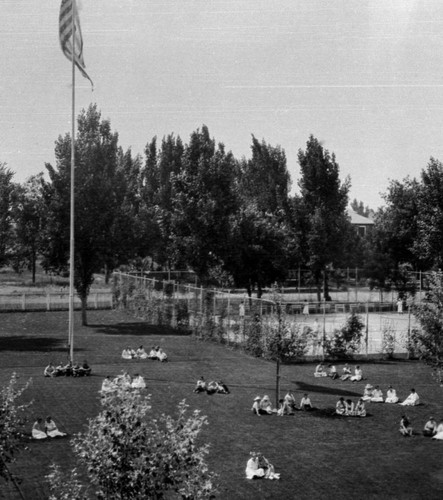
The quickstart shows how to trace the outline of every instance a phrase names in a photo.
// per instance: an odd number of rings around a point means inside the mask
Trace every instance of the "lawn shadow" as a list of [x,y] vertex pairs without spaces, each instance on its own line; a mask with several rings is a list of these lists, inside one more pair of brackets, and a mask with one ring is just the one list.
[[122,323],[106,324],[92,324],[87,326],[90,328],[95,329],[97,333],[101,333],[107,335],[121,335],[144,336],[156,335],[161,336],[187,336],[192,333],[189,331],[179,331],[167,325],[154,325],[146,323],[136,322],[125,323],[121,322]]
[[362,393],[349,390],[341,389],[334,387],[328,387],[310,384],[299,381],[292,381],[300,390],[309,393],[321,393],[334,395],[339,396],[360,397]]
[[[60,340],[46,337],[23,336],[5,337],[1,336],[0,339],[0,351],[32,351],[45,352],[49,351],[64,352],[67,350],[66,342]],[[80,351],[84,349],[76,349]]]

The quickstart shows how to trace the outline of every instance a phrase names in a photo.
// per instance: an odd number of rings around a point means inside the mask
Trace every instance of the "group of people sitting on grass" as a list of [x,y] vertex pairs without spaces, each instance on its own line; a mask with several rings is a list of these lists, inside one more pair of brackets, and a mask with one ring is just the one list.
[[263,478],[272,480],[276,480],[280,479],[280,474],[275,472],[274,466],[259,452],[251,452],[249,460],[248,459],[245,472],[247,479],[256,479]]
[[307,393],[304,394],[299,405],[297,404],[294,396],[292,393],[288,392],[283,399],[279,399],[279,409],[273,408],[271,401],[268,395],[264,395],[263,397],[257,396],[254,400],[251,410],[254,414],[259,416],[264,415],[270,415],[275,414],[279,416],[289,415],[293,415],[295,411],[305,410],[306,411],[310,411],[315,410]]
[[49,437],[54,438],[67,436],[67,434],[59,431],[53,419],[49,415],[44,422],[42,418],[39,416],[33,425],[31,434],[33,439],[39,439],[37,440],[45,439]]
[[208,394],[213,394],[217,393],[222,394],[228,394],[231,392],[227,386],[222,380],[206,382],[203,376],[197,380],[196,385],[194,392],[197,393],[205,392]]
[[44,377],[72,376],[75,377],[85,376],[89,376],[92,370],[86,360],[81,364],[77,363],[73,363],[69,360],[66,364],[62,362],[55,366],[51,362],[45,367],[44,372]]
[[122,352],[122,359],[147,359],[158,360],[162,362],[167,362],[168,358],[166,354],[160,346],[154,346],[148,354],[142,345],[137,348],[138,349],[133,349],[129,347],[124,348]]
[[351,399],[344,399],[344,397],[340,397],[336,404],[335,413],[340,416],[361,417],[366,417],[365,403],[361,397],[355,404]]
[[[430,416],[428,420],[425,424],[422,434],[426,437],[430,437],[437,440],[443,440],[443,419],[440,420],[439,425],[433,416]],[[404,437],[409,437],[414,435],[412,424],[406,415],[401,416],[399,431]]]
[[113,392],[119,387],[127,389],[146,389],[146,383],[144,379],[141,375],[137,373],[133,377],[124,370],[121,374],[114,378],[108,376],[103,380],[100,392],[102,395]]
[[348,379],[353,382],[361,381],[363,378],[363,371],[359,365],[355,366],[354,373],[352,376],[352,369],[346,363],[342,370],[342,375],[340,376],[335,365],[330,363],[326,369],[322,361],[316,367],[314,374],[314,377],[329,377],[333,379],[348,380]]
[[[377,403],[392,403],[394,404],[400,402],[395,389],[390,385],[386,393],[386,399],[383,395],[383,392],[377,384],[374,388],[370,383],[366,384],[362,398],[363,401]],[[405,406],[416,406],[419,404],[420,400],[418,395],[414,388],[412,388],[410,393],[404,401],[398,404]]]

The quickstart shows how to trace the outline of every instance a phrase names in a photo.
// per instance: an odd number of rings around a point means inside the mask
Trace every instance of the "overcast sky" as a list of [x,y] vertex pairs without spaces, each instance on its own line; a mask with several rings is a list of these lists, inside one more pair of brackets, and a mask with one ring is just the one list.
[[[205,123],[212,135],[237,157],[250,156],[251,135],[285,149],[294,188],[299,178],[297,150],[304,147],[311,133],[331,152],[335,152],[343,180],[349,174],[352,185],[350,195],[373,208],[380,206],[390,178],[418,177],[432,156],[443,161],[443,0],[82,0],[79,4],[86,68],[95,85],[95,91],[77,71],[76,114],[94,101],[120,137],[120,145],[141,154],[151,137],[174,133],[187,142],[191,133]],[[71,131],[71,66],[60,50],[58,35],[59,0],[0,0],[0,162],[6,162],[19,182],[43,170],[45,161],[54,163],[54,143],[58,136]]]

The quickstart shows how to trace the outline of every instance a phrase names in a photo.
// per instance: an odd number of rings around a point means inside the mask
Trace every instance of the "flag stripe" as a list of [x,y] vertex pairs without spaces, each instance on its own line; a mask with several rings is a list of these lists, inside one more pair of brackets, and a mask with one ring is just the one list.
[[[93,84],[92,80],[86,72],[86,69],[83,57],[83,42],[78,14],[76,8],[74,15],[74,37],[72,35],[72,15],[73,3],[76,0],[62,0],[59,18],[59,35],[61,47],[64,54],[71,61],[74,53],[74,63],[80,71],[82,75],[86,78]],[[74,42],[71,39],[74,38]]]

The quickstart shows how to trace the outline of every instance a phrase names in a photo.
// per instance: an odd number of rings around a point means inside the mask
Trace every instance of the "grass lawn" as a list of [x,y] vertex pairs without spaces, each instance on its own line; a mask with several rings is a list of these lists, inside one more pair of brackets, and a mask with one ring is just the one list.
[[[267,394],[275,398],[275,365],[215,344],[199,342],[189,336],[177,336],[170,330],[151,326],[116,311],[90,311],[88,328],[76,325],[76,355],[79,360],[87,359],[93,368],[93,376],[79,379],[67,378],[46,379],[42,375],[44,366],[51,360],[55,362],[66,358],[68,319],[67,312],[0,314],[0,383],[7,381],[14,370],[23,382],[32,376],[33,382],[26,395],[35,402],[29,409],[29,430],[35,417],[51,415],[62,430],[72,434],[83,430],[88,419],[95,416],[100,408],[98,391],[105,376],[128,370],[130,374],[140,373],[145,377],[152,399],[154,413],[173,413],[178,402],[185,398],[192,409],[199,408],[208,417],[209,425],[205,427],[202,438],[211,444],[210,465],[219,475],[219,499],[317,499],[354,498],[439,499],[443,497],[443,442],[423,438],[420,431],[429,415],[443,419],[442,389],[432,379],[429,368],[417,362],[397,361],[362,364],[366,379],[386,390],[388,384],[392,384],[401,398],[406,397],[411,387],[416,388],[424,405],[405,410],[399,405],[368,404],[368,418],[333,418],[299,412],[294,416],[255,417],[250,411],[255,396]],[[52,460],[66,466],[73,462],[68,439],[29,443],[26,450],[22,451],[13,470],[24,479],[21,486],[27,500],[36,500],[48,498],[44,477]],[[314,364],[283,366],[282,373],[282,391],[289,389],[299,397],[307,391],[318,408],[333,407],[339,395],[356,399],[361,395],[366,381],[355,383],[313,378]],[[274,464],[281,477],[281,481],[245,480],[244,470],[250,450],[261,450]],[[124,361],[119,354],[126,344],[137,348],[142,343],[147,349],[156,344],[163,345],[171,362],[162,364],[152,361]],[[232,390],[230,395],[193,394],[196,379],[202,375],[208,380],[222,378]],[[413,438],[403,438],[398,431],[398,422],[405,411],[417,432]],[[12,488],[0,483],[0,498],[13,499],[19,498]]]

